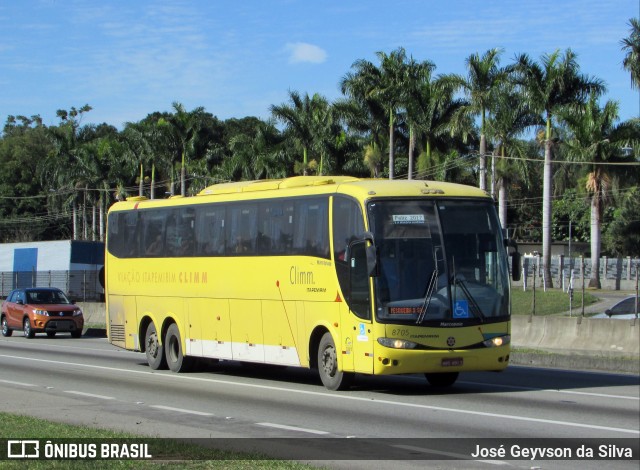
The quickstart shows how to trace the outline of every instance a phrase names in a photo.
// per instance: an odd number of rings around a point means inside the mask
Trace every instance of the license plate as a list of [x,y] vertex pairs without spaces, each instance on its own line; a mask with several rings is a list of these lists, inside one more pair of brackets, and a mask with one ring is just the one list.
[[463,358],[443,358],[441,362],[441,366],[444,367],[449,367],[462,366],[463,364]]

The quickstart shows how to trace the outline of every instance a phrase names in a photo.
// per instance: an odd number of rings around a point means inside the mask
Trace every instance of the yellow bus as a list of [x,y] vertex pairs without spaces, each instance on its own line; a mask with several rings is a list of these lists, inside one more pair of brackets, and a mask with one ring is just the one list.
[[[145,353],[150,368],[186,372],[197,357],[316,368],[323,384],[330,390],[347,389],[355,374],[424,374],[432,386],[450,386],[462,371],[500,371],[508,366],[510,350],[510,286],[507,248],[492,199],[477,188],[444,182],[371,180],[340,176],[302,176],[283,179],[218,184],[207,188],[196,196],[154,200],[137,197],[113,204],[109,212],[105,267],[108,339],[113,345]],[[520,272],[514,261],[513,273]]]

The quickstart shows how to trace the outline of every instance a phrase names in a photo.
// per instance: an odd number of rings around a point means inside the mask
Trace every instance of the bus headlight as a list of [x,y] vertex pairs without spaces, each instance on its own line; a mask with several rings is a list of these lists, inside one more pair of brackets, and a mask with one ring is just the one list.
[[405,340],[392,338],[381,337],[377,339],[378,343],[385,347],[397,349],[412,349],[416,348],[417,344],[413,342]]
[[503,336],[499,336],[483,341],[484,346],[489,348],[494,347],[498,347],[510,344],[510,335],[505,335]]

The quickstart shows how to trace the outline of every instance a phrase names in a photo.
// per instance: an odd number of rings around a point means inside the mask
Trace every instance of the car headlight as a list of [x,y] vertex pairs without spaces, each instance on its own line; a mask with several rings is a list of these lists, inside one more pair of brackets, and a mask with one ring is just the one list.
[[503,336],[499,336],[483,341],[483,345],[490,348],[493,347],[497,347],[504,346],[510,344],[510,335],[505,335]]
[[38,309],[34,309],[33,312],[34,314],[44,316],[49,316],[49,312],[45,310]]
[[406,340],[391,338],[382,337],[377,339],[378,343],[386,347],[397,349],[413,349],[417,347],[417,343]]
[[83,314],[81,309],[77,309],[73,311],[73,316],[81,316]]

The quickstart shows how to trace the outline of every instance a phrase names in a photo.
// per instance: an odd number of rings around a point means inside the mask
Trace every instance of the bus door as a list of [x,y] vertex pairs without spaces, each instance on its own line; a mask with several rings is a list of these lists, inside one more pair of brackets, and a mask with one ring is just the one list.
[[349,308],[349,313],[343,321],[343,325],[346,329],[345,338],[350,337],[352,347],[353,367],[355,372],[368,373],[373,373],[374,349],[373,342],[374,338],[372,318],[371,286],[366,257],[366,241],[357,241],[351,243],[347,252],[347,257],[349,273],[348,289],[346,302]]

